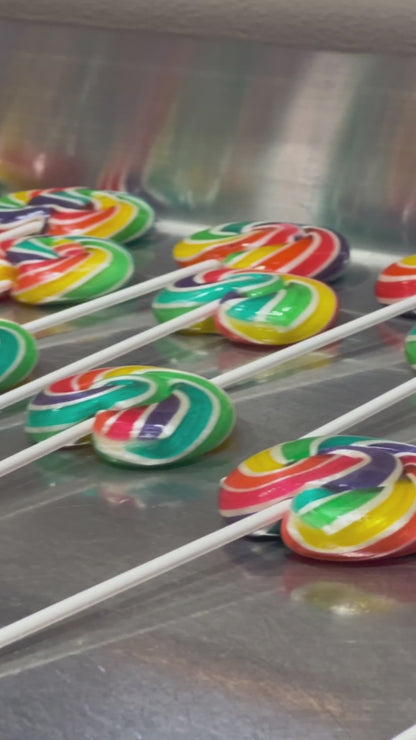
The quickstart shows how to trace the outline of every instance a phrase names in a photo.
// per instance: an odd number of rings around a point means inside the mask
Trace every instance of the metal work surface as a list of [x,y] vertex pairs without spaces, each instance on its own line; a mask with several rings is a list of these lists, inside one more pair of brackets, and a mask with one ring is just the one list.
[[[0,175],[5,189],[28,184],[109,183],[116,180],[151,197],[158,211],[158,227],[135,251],[136,280],[172,268],[171,245],[200,224],[245,218],[315,220],[344,230],[353,244],[353,262],[347,275],[336,285],[341,304],[340,322],[377,307],[372,292],[377,272],[400,253],[412,251],[413,221],[415,61],[284,52],[270,48],[150,38],[65,30],[2,26],[1,88]],[[411,557],[392,564],[354,567],[307,563],[289,555],[279,543],[241,541],[2,653],[0,661],[0,737],[9,740],[208,740],[212,738],[278,740],[385,740],[415,721],[416,559]],[[0,481],[0,621],[2,625],[221,526],[215,502],[220,478],[256,450],[299,436],[412,376],[403,358],[403,340],[412,323],[409,319],[397,319],[230,390],[239,418],[230,442],[197,463],[163,472],[140,472],[115,468],[97,459],[90,448],[60,451]],[[44,334],[37,376],[153,324],[148,297]],[[123,358],[119,363],[162,364],[212,376],[260,356],[262,351],[233,345],[221,338],[173,336]],[[411,398],[352,431],[415,441],[415,401]],[[3,457],[25,446],[24,404],[0,414],[0,443]],[[44,312],[4,301],[0,315],[23,322]],[[20,147],[39,154],[37,170],[29,153],[20,169],[10,154]]]

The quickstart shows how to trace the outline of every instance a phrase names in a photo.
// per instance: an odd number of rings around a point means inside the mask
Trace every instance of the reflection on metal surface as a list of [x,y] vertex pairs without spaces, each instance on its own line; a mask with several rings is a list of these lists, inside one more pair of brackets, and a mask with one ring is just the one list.
[[81,183],[147,193],[159,205],[165,220],[206,223],[245,218],[322,222],[351,234],[397,241],[396,252],[409,250],[415,233],[413,128],[416,114],[414,60],[285,50],[258,44],[145,35],[76,28],[55,28],[53,33],[43,26],[1,23],[0,178],[5,188]]
[[325,564],[316,564],[298,559],[294,556],[290,556],[285,564],[282,573],[284,586],[294,603],[304,604],[328,611],[339,617],[350,617],[374,614],[400,610],[416,601],[416,590],[409,576],[412,571],[412,561],[390,562],[375,567],[371,565],[355,567],[350,566],[334,568]]

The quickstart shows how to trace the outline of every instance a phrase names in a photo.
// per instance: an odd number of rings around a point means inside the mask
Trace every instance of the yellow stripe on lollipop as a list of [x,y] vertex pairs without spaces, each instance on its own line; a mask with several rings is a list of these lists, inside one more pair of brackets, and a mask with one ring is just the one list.
[[105,379],[109,378],[121,376],[134,373],[143,372],[150,370],[161,369],[154,366],[133,366],[127,366],[119,367],[105,371]]
[[16,268],[8,263],[7,260],[0,257],[0,294],[9,290],[15,279],[16,273]]
[[[39,303],[49,298],[58,297],[76,288],[95,276],[104,267],[109,263],[111,256],[106,249],[96,246],[88,247],[88,253],[82,263],[74,269],[63,275],[57,278],[48,280],[40,285],[27,290],[14,291],[14,295],[19,296],[24,296],[24,303]],[[62,239],[62,244],[67,244],[67,239]],[[51,261],[50,265],[52,271],[53,262]]]
[[[291,537],[299,541],[303,541],[312,549],[323,552],[334,550],[338,551],[342,548],[354,550],[358,547],[366,547],[389,535],[389,531],[395,531],[398,521],[411,516],[414,512],[416,504],[416,489],[414,483],[408,480],[400,480],[389,490],[385,500],[373,508],[374,499],[370,502],[368,507],[371,512],[371,516],[363,516],[363,507],[358,507],[349,511],[347,521],[351,521],[352,516],[356,518],[352,523],[339,530],[329,534],[320,528],[315,528],[306,524],[298,517],[292,513],[296,521],[296,531],[290,528]],[[349,496],[354,497],[354,492],[350,492]],[[320,500],[323,506],[324,500]]]
[[240,253],[238,258],[236,258],[226,265],[235,269],[239,269],[243,270],[252,268],[256,266],[258,262],[262,262],[270,256],[275,254],[279,248],[279,245],[275,246],[263,246],[259,248],[254,248]]
[[237,333],[242,337],[264,344],[279,344],[283,345],[290,344],[303,340],[321,331],[333,321],[336,305],[333,291],[324,284],[304,277],[300,278],[290,275],[282,274],[281,277],[284,282],[305,284],[310,287],[311,295],[311,303],[306,310],[292,326],[281,327],[277,324],[262,322],[258,316],[252,323],[248,321],[241,321],[233,316],[228,319],[225,308],[219,307],[225,326],[229,326],[231,331]]
[[271,455],[269,450],[264,450],[248,458],[244,463],[244,469],[250,472],[257,474],[272,472],[278,469],[285,467],[285,465],[277,462]]
[[100,238],[109,238],[120,231],[127,226],[134,217],[136,212],[136,207],[132,204],[128,202],[121,202],[119,199],[104,193],[94,193],[94,201],[98,203],[100,209],[108,209],[116,207],[115,213],[104,221],[96,226],[88,229],[88,235]]
[[239,234],[234,237],[228,236],[219,236],[218,239],[208,240],[207,241],[203,240],[192,242],[192,237],[188,240],[181,241],[174,246],[173,251],[173,255],[174,259],[183,260],[187,261],[192,259],[196,256],[202,257],[205,252],[216,246],[221,246],[223,242],[229,245],[241,241],[243,234]]

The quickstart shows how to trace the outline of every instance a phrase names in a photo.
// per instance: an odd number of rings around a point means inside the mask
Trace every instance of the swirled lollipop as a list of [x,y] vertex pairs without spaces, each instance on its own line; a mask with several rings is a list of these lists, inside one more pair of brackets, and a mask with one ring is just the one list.
[[83,235],[101,238],[110,238],[127,245],[132,244],[150,229],[154,220],[154,213],[150,206],[140,198],[126,193],[97,190],[81,187],[62,189],[29,190],[10,194],[0,198],[0,212],[25,209],[29,206],[45,209],[48,214],[47,223],[44,229],[48,235],[58,236],[67,235]]
[[338,309],[338,301],[333,291],[323,283],[302,277],[251,272],[235,272],[224,269],[199,273],[169,286],[158,295],[152,305],[156,318],[160,321],[165,321],[222,296],[222,302],[214,317],[192,327],[191,331],[224,333],[231,340],[252,344],[285,345],[300,341],[325,329],[335,320]]
[[[281,535],[286,545],[299,554],[316,559],[341,561],[367,560],[401,556],[416,552],[416,447],[403,450],[399,444],[396,448],[367,450],[369,464],[346,481],[340,480],[325,481],[317,486],[303,491],[294,498],[289,513],[283,518]],[[332,455],[338,456],[343,453],[343,449],[333,451]],[[361,447],[356,447],[357,453],[366,454]],[[347,456],[352,448],[346,448]]]
[[[152,310],[157,320],[161,322],[167,321],[210,301],[223,298],[229,294],[263,287],[278,288],[279,283],[274,274],[257,273],[246,271],[235,272],[225,268],[205,270],[179,280],[169,285],[156,295],[152,303]],[[190,327],[186,332],[195,333],[218,333],[214,318],[211,317]]]
[[[355,436],[343,436],[324,438],[306,438],[276,446],[255,455],[240,465],[222,481],[218,506],[224,518],[235,519],[253,513],[277,501],[292,500],[290,512],[283,517],[282,534],[285,544],[297,552],[314,558],[340,560],[369,559],[407,554],[416,550],[416,446]],[[275,524],[268,532],[277,533]]]
[[133,272],[133,263],[130,255],[124,248],[112,241],[90,237],[36,237],[19,241],[7,251],[7,258],[14,267],[16,272],[11,292],[12,296],[20,302],[31,304],[57,304],[81,302],[115,290],[127,282]]
[[220,445],[230,433],[234,424],[234,412],[232,403],[227,394],[206,379],[189,373],[160,368],[131,366],[118,368],[101,368],[54,383],[33,399],[28,410],[26,429],[32,441],[39,441],[93,416],[92,442],[98,454],[113,463],[138,467],[155,467],[193,460]]
[[300,226],[290,223],[268,222],[243,222],[225,224],[217,227],[205,229],[180,242],[174,247],[173,254],[177,262],[182,265],[196,263],[208,258],[223,259],[227,266],[234,269],[262,270],[311,277],[328,282],[334,280],[344,272],[349,260],[349,245],[345,238],[336,232],[318,227]]
[[383,304],[388,304],[416,294],[416,255],[405,257],[398,261],[391,264],[382,271],[378,277],[375,288],[375,295],[379,302]]

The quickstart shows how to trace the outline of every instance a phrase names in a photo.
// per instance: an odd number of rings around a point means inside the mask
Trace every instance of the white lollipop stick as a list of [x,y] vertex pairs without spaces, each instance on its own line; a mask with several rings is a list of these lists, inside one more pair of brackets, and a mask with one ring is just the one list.
[[[277,367],[286,362],[307,354],[335,341],[342,339],[416,308],[416,295],[385,307],[297,343],[284,348],[214,378],[213,382],[221,388],[226,388],[262,371]],[[203,307],[192,311],[192,319],[189,312],[183,316],[141,333],[82,359],[2,394],[0,398],[0,409],[4,409],[33,395],[48,385],[69,375],[84,371],[110,361],[132,350],[150,343],[159,338],[197,322],[197,310],[203,311]],[[205,306],[209,309],[206,316],[213,314],[218,302],[213,302]],[[163,332],[163,326],[168,327],[169,331]]]
[[416,295],[405,299],[340,325],[283,349],[220,375],[212,381],[222,388],[231,386],[257,374],[276,367],[284,362],[298,358],[303,355],[350,336],[416,308]]
[[0,397],[0,409],[4,409],[33,395],[50,384],[67,377],[102,365],[133,350],[137,349],[168,335],[186,328],[214,314],[220,302],[218,299],[161,324],[139,333],[129,338],[72,363],[18,387],[4,393]]
[[[264,370],[279,366],[285,362],[308,353],[336,340],[349,336],[416,307],[416,297],[411,297],[358,318],[291,346],[249,363],[241,367],[222,374],[211,380],[219,387],[227,388],[240,381]],[[213,313],[218,302],[214,302],[139,334],[37,379],[5,393],[0,396],[0,410],[26,398],[42,389],[48,384],[109,361],[131,350],[139,347],[195,322],[199,311],[207,310],[207,316]],[[0,462],[0,477],[31,462],[79,438],[78,424],[65,432],[65,441],[61,441],[59,432],[50,440],[51,446],[42,451],[43,442],[15,454]],[[401,399],[394,396],[404,387],[402,399],[413,392],[413,379],[387,393],[392,396],[380,410]],[[368,403],[375,404],[380,402],[383,396]],[[411,390],[406,390],[409,383]],[[56,442],[52,447],[52,439]]]
[[216,260],[207,260],[207,261],[170,272],[86,302],[28,322],[22,325],[26,330],[33,334],[39,331],[59,325],[64,322],[76,319],[89,314],[148,294],[164,287],[170,283],[194,274],[202,270],[212,269],[222,264]]
[[[253,532],[265,528],[275,521],[290,508],[290,501],[282,501],[274,504],[239,521],[211,533],[74,595],[0,629],[0,648],[12,644],[119,594],[213,551]],[[416,391],[416,378],[408,381],[305,435],[310,436],[338,433],[399,401]],[[37,448],[46,449],[46,454],[54,449],[53,442],[59,436],[68,440],[69,432],[77,429],[77,438],[89,430],[92,421],[88,420],[23,452],[27,456]],[[18,453],[7,460],[0,462],[0,476],[12,471],[9,463],[13,458],[18,459],[22,453]],[[31,459],[26,459],[23,465],[41,456],[35,453]],[[405,733],[402,740],[409,740],[414,737]],[[22,466],[18,463],[12,470]]]
[[268,508],[267,518],[264,511],[251,517],[253,521],[257,517],[258,521],[252,522],[247,526],[247,519],[239,521],[180,547],[168,553],[85,590],[0,629],[0,648],[2,648],[102,602],[114,596],[206,554],[248,534],[254,529],[272,524],[286,509],[285,504],[280,503]]
[[413,725],[413,726],[391,739],[392,740],[416,740],[416,725]]

